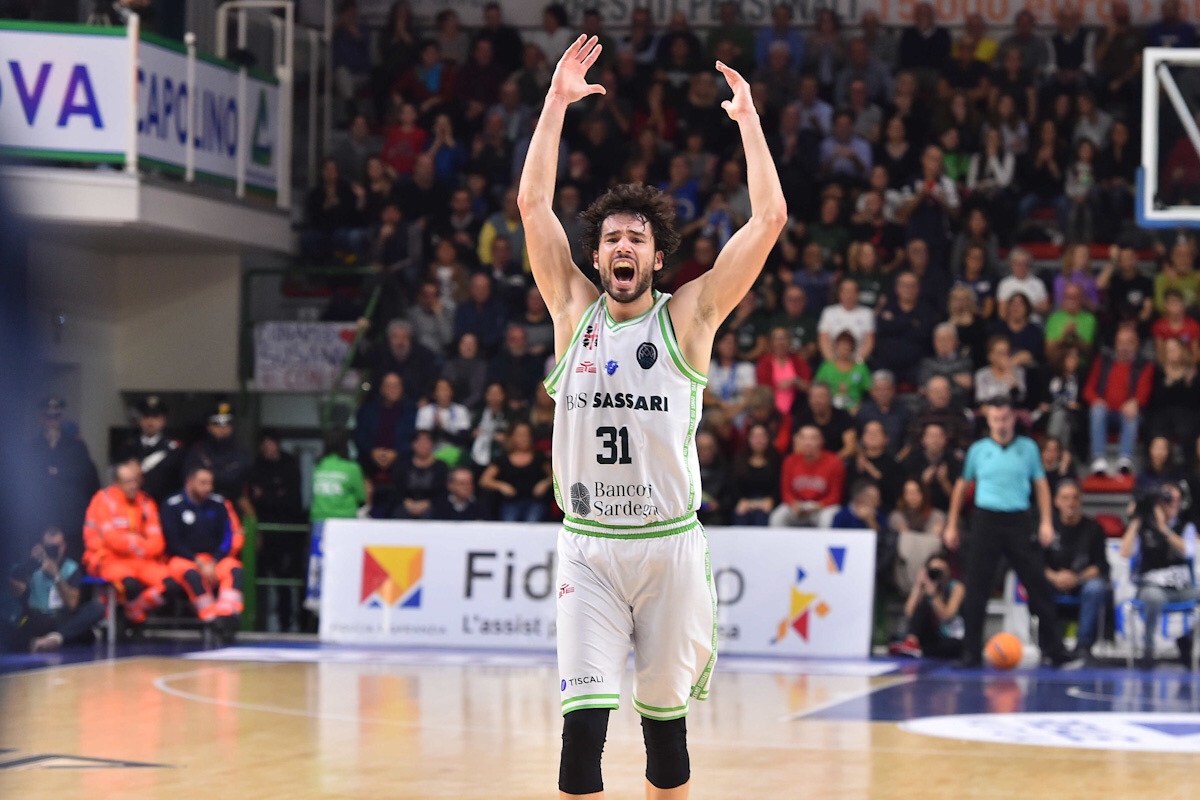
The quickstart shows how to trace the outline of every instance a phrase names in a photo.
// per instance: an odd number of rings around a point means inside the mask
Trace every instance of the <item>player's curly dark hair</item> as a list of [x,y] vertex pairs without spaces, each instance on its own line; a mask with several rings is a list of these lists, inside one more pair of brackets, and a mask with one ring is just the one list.
[[674,227],[675,204],[673,199],[656,188],[642,184],[620,184],[607,192],[590,205],[581,215],[583,226],[581,241],[585,253],[591,254],[598,250],[601,227],[605,219],[615,214],[627,213],[643,218],[650,227],[657,250],[669,255],[679,247],[681,237]]

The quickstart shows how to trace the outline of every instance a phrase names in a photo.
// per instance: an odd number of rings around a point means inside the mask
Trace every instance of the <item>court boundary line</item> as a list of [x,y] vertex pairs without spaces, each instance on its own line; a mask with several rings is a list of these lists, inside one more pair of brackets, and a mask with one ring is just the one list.
[[867,697],[879,691],[915,682],[918,680],[919,675],[903,675],[891,680],[850,694],[846,696],[821,703],[803,711],[785,715],[782,719],[788,722],[798,721],[846,703]]

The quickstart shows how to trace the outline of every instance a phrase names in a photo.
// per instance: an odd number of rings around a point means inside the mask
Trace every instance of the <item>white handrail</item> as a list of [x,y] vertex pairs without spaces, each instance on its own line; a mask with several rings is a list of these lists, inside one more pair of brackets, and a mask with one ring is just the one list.
[[185,164],[185,180],[190,183],[195,181],[196,104],[197,100],[196,81],[196,58],[197,54],[196,35],[192,32],[187,32],[184,39],[187,50],[186,83],[187,89]]
[[136,176],[138,172],[138,132],[140,110],[138,93],[139,89],[138,75],[139,69],[140,17],[135,13],[130,13],[126,26],[126,35],[129,42],[130,62],[129,66],[132,86],[132,93],[130,113],[130,124],[126,148],[124,170],[128,174]]

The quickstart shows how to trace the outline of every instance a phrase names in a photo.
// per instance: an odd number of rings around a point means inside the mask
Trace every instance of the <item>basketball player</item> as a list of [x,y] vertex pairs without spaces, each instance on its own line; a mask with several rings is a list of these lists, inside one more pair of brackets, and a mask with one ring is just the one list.
[[[967,482],[975,481],[974,512],[971,517],[971,540],[965,575],[966,595],[961,609],[965,628],[960,667],[970,669],[982,666],[982,641],[987,603],[997,562],[1005,555],[1027,591],[1029,610],[1039,618],[1039,642],[1044,663],[1058,667],[1071,661],[1063,648],[1052,590],[1045,576],[1043,549],[1051,544],[1054,538],[1050,492],[1037,444],[1029,438],[1015,434],[1015,415],[1009,398],[1000,395],[983,405],[989,435],[973,443],[967,453],[962,474],[953,487],[943,540],[949,550],[957,550],[960,543],[958,524],[963,507]],[[1036,499],[1038,520],[1035,533],[1032,514],[1031,493]]]
[[561,696],[564,723],[559,782],[560,797],[602,797],[601,757],[610,711],[618,707],[619,687],[631,644],[634,650],[634,707],[641,716],[647,755],[646,797],[686,798],[690,775],[684,719],[691,699],[705,699],[715,658],[715,606],[705,534],[695,517],[701,495],[694,439],[715,331],[755,281],[786,220],[785,201],[746,81],[735,71],[717,62],[734,95],[721,105],[742,131],[753,216],[728,242],[710,271],[682,287],[674,297],[651,290],[654,275],[678,244],[672,198],[644,185],[621,185],[606,193],[583,214],[583,245],[599,275],[603,293],[572,263],[570,244],[551,207],[564,114],[569,104],[605,90],[584,77],[602,50],[596,39],[580,36],[557,65],[524,166],[518,197],[533,274],[553,317],[557,365],[545,383],[556,402],[553,458],[556,496],[567,514],[560,534],[557,621]]

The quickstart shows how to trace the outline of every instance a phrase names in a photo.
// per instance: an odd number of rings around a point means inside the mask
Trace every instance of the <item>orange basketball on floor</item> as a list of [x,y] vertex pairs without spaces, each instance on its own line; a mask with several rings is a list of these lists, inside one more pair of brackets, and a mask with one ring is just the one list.
[[993,636],[987,643],[984,649],[985,660],[993,667],[1002,670],[1012,669],[1020,663],[1023,652],[1022,642],[1014,635],[1004,631]]

